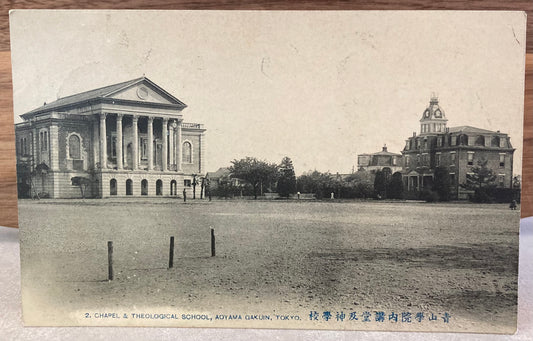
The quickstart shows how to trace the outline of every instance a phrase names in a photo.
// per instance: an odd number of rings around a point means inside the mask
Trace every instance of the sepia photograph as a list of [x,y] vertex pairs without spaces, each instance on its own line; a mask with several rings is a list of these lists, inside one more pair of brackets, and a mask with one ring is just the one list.
[[456,11],[88,11],[17,10],[10,13],[23,316],[25,326],[128,326],[420,331],[514,334],[517,322],[519,233],[523,127],[526,20],[524,12]]

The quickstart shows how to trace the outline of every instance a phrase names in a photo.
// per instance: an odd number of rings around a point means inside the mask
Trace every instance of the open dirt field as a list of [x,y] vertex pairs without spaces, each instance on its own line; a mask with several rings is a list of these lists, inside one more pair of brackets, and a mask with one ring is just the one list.
[[[366,202],[198,201],[185,203],[171,199],[126,201],[116,200],[19,201],[20,210],[23,307],[26,323],[32,325],[139,325],[398,330],[432,330],[513,333],[516,323],[519,211],[511,211],[504,205],[445,204]],[[115,280],[107,281],[107,241],[113,241]],[[169,236],[176,237],[174,267],[168,270]],[[210,226],[216,230],[216,257],[210,257]],[[183,319],[182,313],[191,313],[190,320]],[[165,319],[149,314],[168,314]],[[377,318],[384,311],[384,322]],[[449,323],[445,322],[446,313],[450,315]],[[135,317],[134,312],[148,315]],[[174,319],[167,313],[177,313]]]

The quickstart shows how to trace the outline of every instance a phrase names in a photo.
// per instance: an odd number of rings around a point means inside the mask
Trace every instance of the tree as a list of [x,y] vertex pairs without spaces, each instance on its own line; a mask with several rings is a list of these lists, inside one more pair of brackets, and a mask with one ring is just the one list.
[[88,186],[90,186],[92,182],[91,179],[85,177],[77,176],[76,177],[72,177],[71,180],[73,186],[79,186],[81,192],[82,198],[85,198],[85,194],[87,190]]
[[450,201],[450,192],[451,180],[448,168],[443,166],[435,167],[434,176],[434,180],[432,190],[437,193],[440,201]]
[[403,197],[403,185],[402,174],[399,172],[395,172],[392,176],[389,184],[388,197],[394,199],[402,199]]
[[278,178],[278,167],[276,164],[272,164],[265,161],[259,160],[253,157],[247,157],[243,159],[230,161],[233,165],[229,168],[231,173],[231,177],[248,181],[252,185],[254,198],[257,199],[257,192],[264,185],[269,185]]
[[461,185],[462,187],[467,189],[472,190],[493,185],[496,179],[496,175],[494,174],[493,170],[487,167],[488,160],[480,160],[476,166],[471,169],[471,174],[467,173],[466,179],[466,183]]
[[296,178],[292,161],[289,157],[284,157],[279,167],[280,172],[277,184],[277,190],[280,196],[288,198],[290,194],[294,194],[296,191]]
[[329,172],[323,173],[319,172],[315,170],[315,171],[304,174],[298,178],[298,191],[305,193],[314,193],[317,199],[322,199],[325,194],[332,192],[336,189],[336,185],[332,176]]
[[467,173],[466,182],[460,186],[469,190],[474,190],[474,196],[470,199],[475,202],[492,202],[495,200],[494,193],[496,176],[493,171],[493,170],[487,167],[488,160],[479,160],[477,166],[473,167],[470,174]]

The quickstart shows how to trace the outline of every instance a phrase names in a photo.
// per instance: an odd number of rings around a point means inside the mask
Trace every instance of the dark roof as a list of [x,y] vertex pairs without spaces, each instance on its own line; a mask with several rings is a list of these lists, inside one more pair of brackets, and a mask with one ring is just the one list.
[[24,114],[23,116],[36,113],[50,111],[57,108],[94,99],[108,96],[118,91],[143,81],[145,81],[159,90],[163,92],[173,100],[177,104],[185,106],[185,104],[178,100],[178,99],[171,95],[144,76],[135,79],[111,85],[64,97],[35,109]]
[[397,153],[388,152],[387,150],[387,152],[383,151],[379,151],[381,152],[377,152],[370,155],[376,155],[393,156],[401,156],[401,154]]
[[229,171],[229,167],[222,167],[217,170],[218,171],[212,172],[208,172],[209,178],[214,179],[220,178],[224,176],[228,176],[232,173]]
[[455,127],[450,127],[449,130],[450,133],[461,133],[459,132],[468,133],[480,133],[489,134],[499,133],[497,132],[488,130],[474,127],[470,126],[459,126]]

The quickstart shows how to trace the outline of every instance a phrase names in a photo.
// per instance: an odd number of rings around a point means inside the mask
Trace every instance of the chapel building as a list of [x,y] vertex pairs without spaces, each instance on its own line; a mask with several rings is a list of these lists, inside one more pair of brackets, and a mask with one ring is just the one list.
[[143,77],[62,98],[21,115],[24,121],[15,125],[19,197],[76,198],[80,196],[98,198],[120,196],[181,196],[183,191],[191,193],[193,182],[205,175],[205,130],[202,124],[184,122],[182,112],[186,107],[184,103],[144,76]]

